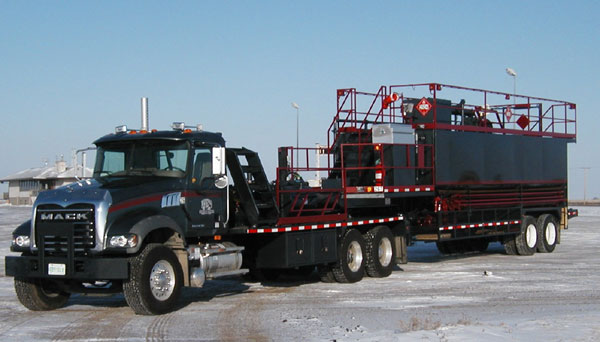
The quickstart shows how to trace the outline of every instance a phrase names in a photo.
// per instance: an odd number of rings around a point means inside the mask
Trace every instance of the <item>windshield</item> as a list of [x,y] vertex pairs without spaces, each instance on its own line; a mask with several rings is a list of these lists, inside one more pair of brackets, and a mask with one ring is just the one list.
[[186,142],[177,142],[161,140],[159,141],[146,141],[122,142],[109,144],[98,147],[94,172],[94,178],[141,176],[172,177],[181,177],[185,176],[188,154],[188,146]]

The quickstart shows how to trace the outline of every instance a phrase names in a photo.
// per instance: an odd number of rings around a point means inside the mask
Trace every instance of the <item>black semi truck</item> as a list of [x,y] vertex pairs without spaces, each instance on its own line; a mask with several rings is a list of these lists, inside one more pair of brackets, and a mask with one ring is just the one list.
[[[328,145],[315,148],[280,147],[278,151],[279,163],[274,182],[268,180],[258,154],[246,148],[228,148],[222,135],[175,122],[170,131],[149,130],[143,118],[141,131],[121,127],[94,142],[97,147],[94,178],[40,193],[34,204],[32,218],[15,229],[11,250],[22,254],[6,257],[6,274],[13,277],[19,302],[31,310],[52,310],[64,305],[72,293],[123,293],[128,304],[138,314],[159,314],[173,310],[182,286],[202,287],[207,279],[249,273],[261,279],[272,279],[290,268],[309,273],[316,270],[323,281],[347,283],[360,281],[364,276],[387,277],[396,264],[407,263],[407,246],[417,241],[435,242],[441,254],[485,251],[490,242],[501,241],[507,254],[530,255],[536,252],[553,252],[572,212],[567,209],[567,144],[576,141],[576,107],[574,103],[434,83],[384,86],[374,93],[360,92],[353,88],[337,90],[337,111],[327,133]],[[317,179],[304,180],[316,172]]]

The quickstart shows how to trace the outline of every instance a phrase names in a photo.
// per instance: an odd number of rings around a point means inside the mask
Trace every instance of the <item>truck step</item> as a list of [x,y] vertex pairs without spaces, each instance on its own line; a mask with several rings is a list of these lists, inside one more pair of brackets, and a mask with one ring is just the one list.
[[212,279],[220,277],[230,276],[237,275],[242,275],[248,273],[249,273],[249,269],[238,269],[240,270],[226,271],[219,272],[206,274],[207,279]]

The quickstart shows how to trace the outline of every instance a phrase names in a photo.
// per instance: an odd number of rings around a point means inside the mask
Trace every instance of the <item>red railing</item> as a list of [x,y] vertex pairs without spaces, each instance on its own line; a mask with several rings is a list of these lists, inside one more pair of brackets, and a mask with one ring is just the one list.
[[[434,83],[398,85],[389,86],[389,93],[401,93],[400,100],[390,108],[392,112],[389,116],[402,117],[404,123],[415,123],[407,113],[407,108],[413,102],[424,98],[431,102],[433,118],[424,128],[435,129],[444,129],[535,136],[576,139],[576,105],[569,102],[536,97]],[[452,113],[450,120],[440,117],[439,113],[448,111]],[[450,105],[437,103],[442,99],[454,101]],[[466,114],[472,115],[472,119],[466,123]]]
[[[334,172],[341,172],[341,168],[332,168],[332,156],[327,148],[307,148],[281,147],[280,151],[284,150],[284,154],[290,157],[287,167],[277,167],[276,201],[280,211],[286,215],[277,221],[281,225],[298,223],[331,221],[347,219],[347,215],[343,185],[340,180],[339,186],[324,187],[320,175],[321,171],[326,179]],[[315,179],[304,180],[312,176],[313,171]],[[324,166],[320,166],[320,162],[323,162]],[[298,156],[296,161],[294,155]],[[311,159],[311,155],[316,157]],[[321,161],[325,157],[326,161]]]
[[[576,139],[576,105],[571,102],[500,92],[434,83],[394,85],[388,87],[382,86],[376,93],[360,92],[353,88],[337,90],[337,112],[328,130],[328,148],[335,147],[341,132],[353,131],[359,133],[359,142],[369,142],[360,135],[367,135],[372,123],[403,123],[417,125],[426,129],[441,129],[538,136]],[[415,103],[423,98],[430,102],[433,117],[428,123],[416,122],[415,117],[410,115],[415,113]],[[386,98],[398,94],[398,100],[386,103]],[[449,120],[437,115],[442,112],[451,114]]]
[[[280,224],[286,224],[304,222],[316,222],[343,219],[347,218],[347,206],[348,194],[367,193],[382,193],[389,189],[393,193],[397,186],[406,185],[417,189],[426,188],[433,192],[433,186],[429,183],[417,184],[417,171],[431,172],[430,178],[433,179],[433,146],[426,144],[383,144],[363,143],[361,144],[341,144],[339,167],[331,167],[333,156],[327,148],[305,148],[281,147],[290,158],[288,167],[279,167],[277,171],[276,192],[277,204],[281,212],[286,213],[279,221]],[[359,151],[370,153],[376,159],[369,162],[362,162],[357,159],[350,161],[343,159],[347,155],[359,156]],[[405,172],[406,184],[396,184],[385,176],[399,172]],[[386,150],[395,146],[397,155],[402,155],[404,161],[385,160]],[[313,172],[318,174],[322,172],[325,177],[307,180]],[[327,158],[326,162],[319,159],[320,163],[316,162],[317,158]],[[299,160],[294,159],[294,155],[300,155]],[[317,156],[313,162],[311,155]],[[320,167],[321,162],[328,165]]]
[[343,89],[337,90],[337,111],[331,124],[328,129],[328,145],[331,149],[337,143],[340,132],[354,130],[360,133],[369,128],[369,124],[376,123],[380,123],[395,122],[395,118],[391,118],[389,109],[386,117],[385,111],[383,103],[387,96],[387,87],[383,86],[375,93],[358,92],[355,88]]

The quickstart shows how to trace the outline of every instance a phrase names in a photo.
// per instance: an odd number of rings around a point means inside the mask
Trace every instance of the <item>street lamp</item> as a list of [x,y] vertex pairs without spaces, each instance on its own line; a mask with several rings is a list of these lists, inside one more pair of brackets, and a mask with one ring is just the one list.
[[291,102],[291,106],[296,109],[297,119],[297,127],[296,146],[296,167],[298,167],[298,157],[299,139],[299,109],[300,109],[299,105],[295,102]]
[[516,105],[516,78],[517,74],[515,70],[507,66],[506,71],[508,75],[513,77],[513,97],[514,105]]

